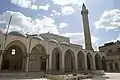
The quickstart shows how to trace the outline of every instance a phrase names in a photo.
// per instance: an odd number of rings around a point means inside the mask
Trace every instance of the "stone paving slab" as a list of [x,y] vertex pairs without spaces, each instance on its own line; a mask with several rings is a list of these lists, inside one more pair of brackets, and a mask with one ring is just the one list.
[[[99,76],[101,75],[96,76],[94,75],[95,76],[91,79],[81,79],[84,80],[120,80],[120,73],[105,73],[105,75]],[[42,78],[21,78],[17,79],[8,77],[0,77],[0,80],[48,80],[50,79]],[[63,75],[60,77],[64,76],[66,75]],[[69,77],[71,77],[70,75]]]

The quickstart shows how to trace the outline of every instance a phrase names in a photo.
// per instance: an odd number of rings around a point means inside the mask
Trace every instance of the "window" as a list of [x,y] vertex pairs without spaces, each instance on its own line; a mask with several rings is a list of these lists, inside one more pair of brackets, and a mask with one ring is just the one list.
[[15,55],[15,49],[12,49],[11,55]]
[[109,48],[108,52],[112,52],[111,48],[110,50]]
[[120,48],[117,48],[117,52],[120,52]]

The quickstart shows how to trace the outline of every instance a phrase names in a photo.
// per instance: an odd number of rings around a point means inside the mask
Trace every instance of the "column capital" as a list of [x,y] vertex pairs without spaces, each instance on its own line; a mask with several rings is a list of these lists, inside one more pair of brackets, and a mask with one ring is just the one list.
[[30,57],[30,54],[26,53],[24,56],[24,58]]
[[3,55],[5,51],[6,50],[0,50],[0,55]]

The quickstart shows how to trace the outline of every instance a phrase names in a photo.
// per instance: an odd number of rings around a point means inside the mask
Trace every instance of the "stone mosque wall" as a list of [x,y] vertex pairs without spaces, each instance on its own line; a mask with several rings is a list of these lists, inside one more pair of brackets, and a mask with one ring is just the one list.
[[[102,70],[102,68],[101,64],[102,64],[101,60],[104,55],[104,54],[99,52],[88,50],[86,50],[82,49],[82,46],[69,43],[70,44],[62,43],[64,44],[57,43],[54,41],[44,40],[44,38],[42,37],[39,38],[38,35],[36,38],[31,36],[26,37],[15,35],[20,33],[15,33],[17,34],[13,34],[9,35],[9,33],[6,41],[5,48],[2,47],[4,46],[1,46],[1,50],[5,49],[5,52],[0,54],[2,55],[0,56],[4,57],[0,59],[1,62],[0,62],[2,66],[1,65],[1,70],[15,70],[35,72],[39,72],[44,71],[42,72],[56,73],[73,72],[77,72],[89,70],[94,70],[98,69],[98,70]],[[0,33],[0,41],[1,45],[3,45],[4,41],[4,35],[1,35]],[[14,49],[16,50],[16,54],[14,57],[11,53],[13,48]],[[14,61],[12,64],[8,64],[7,61],[10,63],[10,61],[13,61],[12,59],[16,59]],[[5,67],[2,65],[7,65],[10,67]],[[95,57],[95,56],[98,55],[97,58],[98,56],[97,61]],[[61,41],[61,39],[59,38],[56,40]],[[6,56],[10,56],[9,58]],[[68,37],[67,39],[64,40],[68,40]],[[70,42],[69,40],[67,43]],[[21,56],[21,58],[18,57]],[[52,33],[51,35],[53,35]],[[99,65],[99,68],[98,67]]]

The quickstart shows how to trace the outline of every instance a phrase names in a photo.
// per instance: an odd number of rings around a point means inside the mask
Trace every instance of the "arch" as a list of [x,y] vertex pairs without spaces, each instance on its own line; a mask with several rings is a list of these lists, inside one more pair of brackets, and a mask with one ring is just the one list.
[[58,41],[54,39],[50,39],[49,42],[52,42],[57,44],[58,45],[59,45]]
[[115,63],[115,67],[116,71],[119,71],[119,65],[116,61]]
[[60,67],[62,64],[62,54],[59,48],[54,48],[52,52],[52,71],[60,71]]
[[46,57],[47,59],[46,54],[47,56],[46,50],[44,46],[40,44],[35,45],[33,48],[32,48],[30,56],[30,60],[32,60],[32,63],[30,65],[30,71],[41,71],[45,72],[46,70]]
[[101,70],[101,59],[99,54],[96,54],[95,56],[95,60],[96,70]]
[[109,67],[110,71],[113,71],[113,64],[111,63],[109,63]]
[[102,58],[102,70],[107,71],[105,59],[104,55]]
[[[11,42],[6,46],[5,51],[3,55],[2,66],[2,70],[11,71],[24,71],[25,68],[26,58],[23,57],[26,55],[27,49],[24,43],[19,40],[16,40]],[[13,51],[14,49],[14,53],[13,55]]]
[[75,71],[75,57],[73,51],[69,49],[69,50],[66,51],[64,58],[65,71],[66,72],[71,72]]
[[77,55],[77,61],[78,67],[78,71],[85,70],[85,57],[83,52],[81,51],[79,51]]
[[45,40],[40,36],[32,36],[33,39],[35,39],[43,41]]
[[88,52],[87,57],[87,66],[88,70],[92,70],[93,66],[93,58],[90,52],[89,54]]
[[69,43],[67,42],[61,42],[60,45],[65,45],[69,46]]

